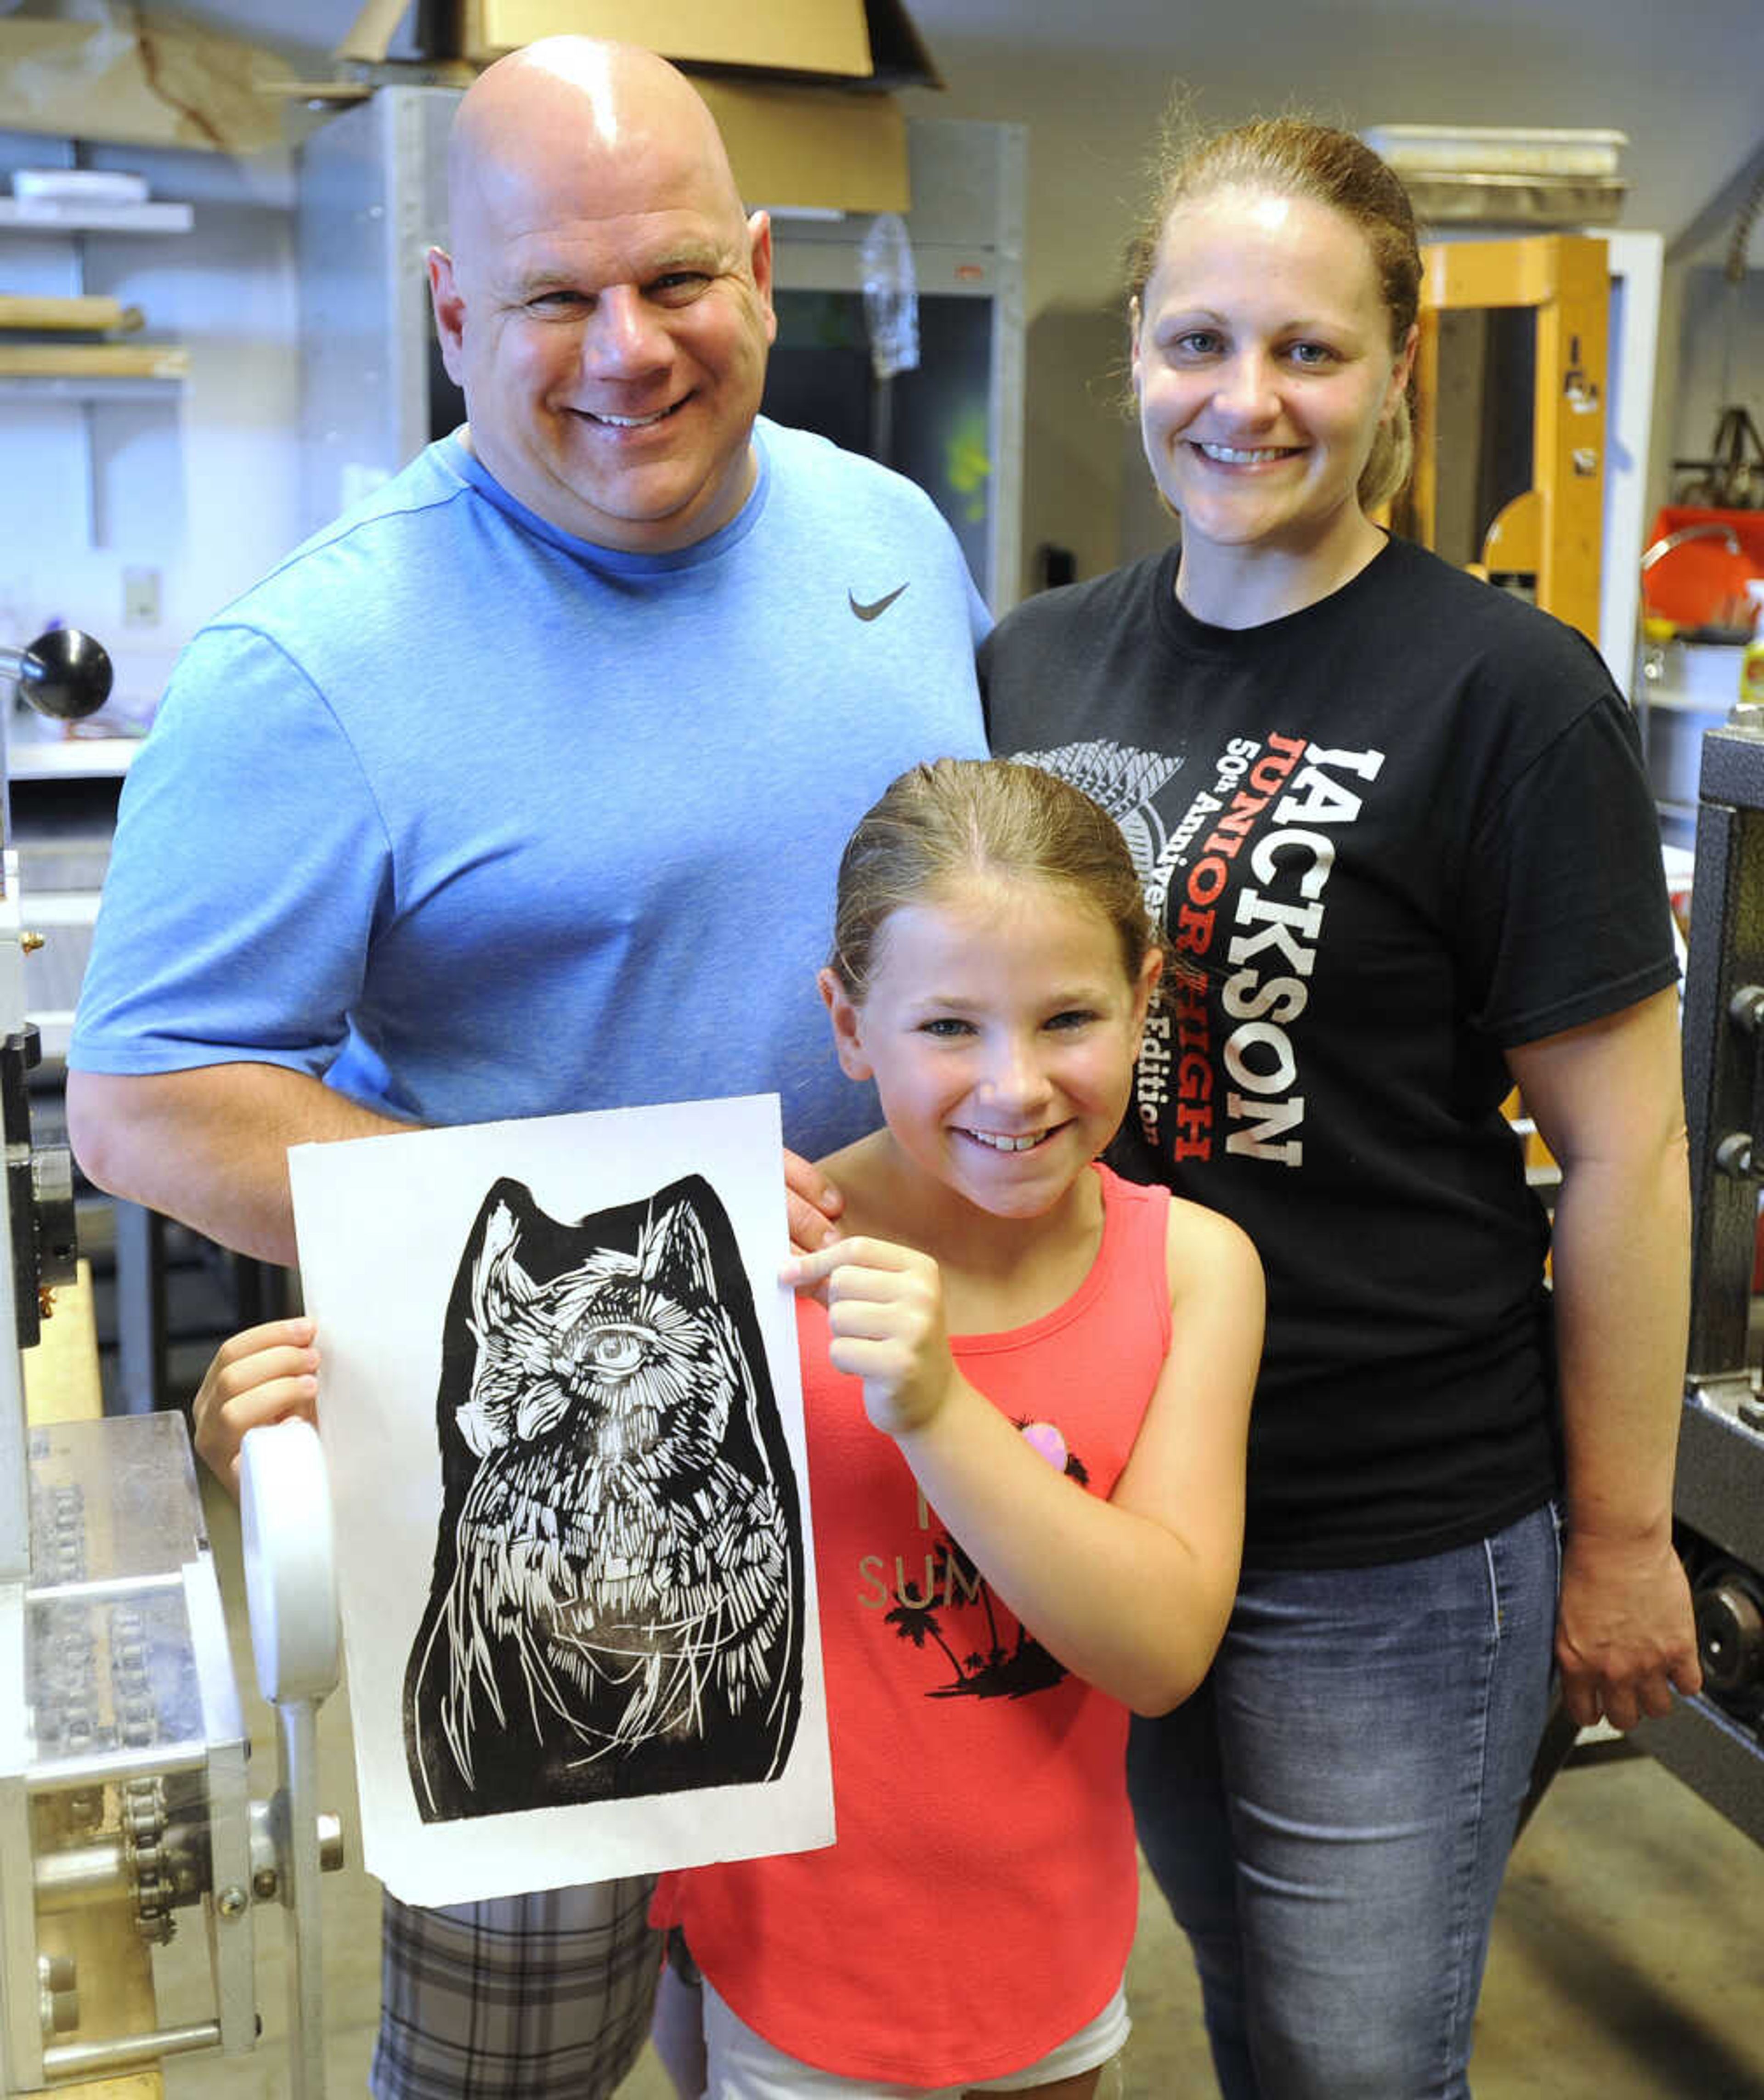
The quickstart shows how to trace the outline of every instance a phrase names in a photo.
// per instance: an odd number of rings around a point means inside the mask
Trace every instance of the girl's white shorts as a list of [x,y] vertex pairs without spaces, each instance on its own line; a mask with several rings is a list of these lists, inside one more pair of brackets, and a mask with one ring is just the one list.
[[805,2064],[778,2051],[739,2019],[706,1979],[703,1985],[703,2029],[708,2058],[707,2100],[956,2100],[965,2093],[1030,2088],[1052,2083],[1106,2064],[1120,2052],[1131,2030],[1122,1983],[1095,2018],[1030,2067],[989,2080],[934,2088],[903,2085],[884,2085],[844,2076]]

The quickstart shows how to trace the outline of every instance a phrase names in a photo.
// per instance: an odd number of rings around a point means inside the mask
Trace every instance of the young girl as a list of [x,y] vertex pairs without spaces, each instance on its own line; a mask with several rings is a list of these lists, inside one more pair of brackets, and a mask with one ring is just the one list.
[[[1136,1846],[1122,1774],[1128,1711],[1163,1714],[1201,1681],[1226,1622],[1239,1565],[1247,1415],[1261,1333],[1261,1273],[1246,1238],[1220,1218],[1094,1164],[1127,1110],[1136,1053],[1162,965],[1131,859],[1114,823],[1074,788],[1025,766],[945,760],[902,776],[858,825],[841,862],[833,957],[820,980],[842,1069],[876,1085],[886,1127],[822,1163],[843,1196],[842,1238],[786,1269],[796,1288],[838,1842],[828,1849],[668,1876],[656,1904],[703,1975],[708,2093],[721,2099],[985,2090],[1087,2100],[1127,2031],[1122,1982],[1137,1914]],[[272,1383],[287,1373],[274,1348],[245,1352]]]
[[1121,1982],[1136,1921],[1136,1860],[1121,1772],[1128,1709],[1162,1714],[1200,1680],[1224,1625],[1237,1570],[1248,1400],[1260,1339],[1260,1272],[1246,1239],[1210,1212],[1118,1180],[1091,1162],[1119,1124],[1161,960],[1121,834],[1087,797],[1032,768],[946,761],[902,776],[857,827],[840,867],[833,958],[820,978],[842,1069],[876,1085],[886,1127],[822,1164],[845,1199],[840,1241],[792,1264],[799,1308],[817,1563],[839,1839],[831,1850],[713,1867],[672,1878],[661,1899],[703,1975],[711,2095],[1034,2089],[1083,2100],[1127,2032]]

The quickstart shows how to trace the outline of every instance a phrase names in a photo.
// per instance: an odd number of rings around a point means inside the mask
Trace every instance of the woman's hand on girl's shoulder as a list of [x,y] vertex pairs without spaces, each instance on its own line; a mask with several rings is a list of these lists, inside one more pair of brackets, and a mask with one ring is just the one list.
[[948,1337],[940,1271],[935,1260],[913,1249],[876,1238],[859,1237],[793,1259],[780,1279],[818,1298],[827,1305],[832,1338],[828,1356],[835,1369],[862,1379],[867,1413],[875,1428],[893,1436],[905,1436],[927,1427],[940,1411],[958,1380]]

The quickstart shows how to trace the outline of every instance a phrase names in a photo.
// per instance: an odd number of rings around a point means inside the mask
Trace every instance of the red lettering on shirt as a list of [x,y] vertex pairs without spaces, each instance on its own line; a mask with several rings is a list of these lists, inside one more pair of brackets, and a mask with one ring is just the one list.
[[1223,859],[1216,854],[1210,854],[1197,863],[1189,873],[1186,887],[1190,902],[1199,907],[1204,907],[1215,901],[1227,883],[1228,871]]
[[1215,914],[1212,911],[1197,911],[1185,903],[1180,907],[1173,943],[1177,949],[1197,955],[1206,955],[1211,944]]

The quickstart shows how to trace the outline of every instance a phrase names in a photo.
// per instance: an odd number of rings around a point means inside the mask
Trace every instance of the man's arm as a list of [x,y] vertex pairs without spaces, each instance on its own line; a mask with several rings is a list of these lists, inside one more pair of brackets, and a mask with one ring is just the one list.
[[359,1106],[305,1074],[260,1062],[232,1062],[154,1075],[117,1075],[73,1070],[68,1073],[66,1097],[70,1144],[83,1170],[97,1186],[170,1215],[229,1248],[290,1267],[296,1252],[285,1154],[292,1144],[345,1139],[413,1128]]

